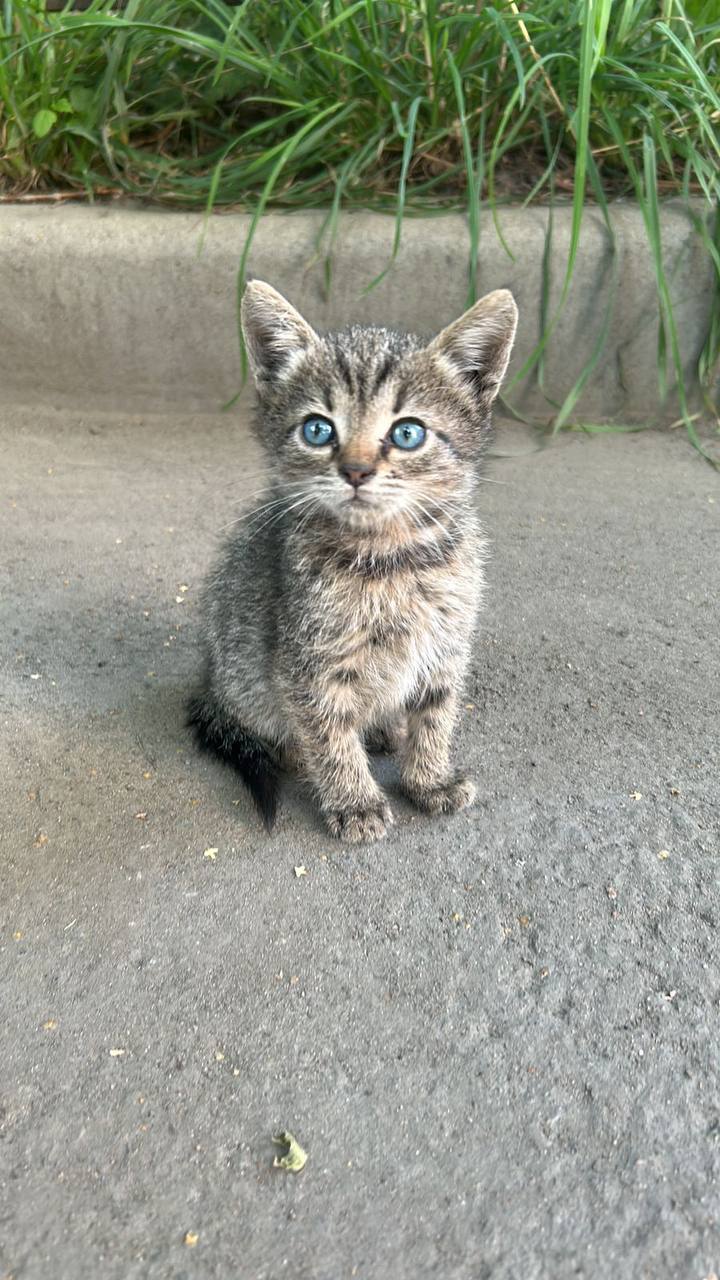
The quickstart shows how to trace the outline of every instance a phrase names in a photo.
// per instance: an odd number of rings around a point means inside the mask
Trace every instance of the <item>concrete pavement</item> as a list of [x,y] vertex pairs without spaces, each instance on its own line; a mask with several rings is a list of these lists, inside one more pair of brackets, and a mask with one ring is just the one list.
[[[278,1280],[416,1280],[701,1280],[720,1270],[718,654],[718,478],[675,433],[593,439],[567,436],[545,449],[516,425],[502,429],[482,504],[493,545],[489,593],[466,699],[460,749],[479,779],[479,804],[458,818],[429,821],[396,800],[397,827],[382,845],[349,850],[330,841],[299,786],[287,786],[276,833],[266,837],[232,774],[195,754],[183,725],[183,704],[197,668],[197,591],[219,533],[258,486],[240,416],[155,418],[44,410],[4,413],[0,486],[0,813],[0,1277],[52,1280]],[[272,1133],[290,1129],[310,1154],[299,1176],[273,1169]]]

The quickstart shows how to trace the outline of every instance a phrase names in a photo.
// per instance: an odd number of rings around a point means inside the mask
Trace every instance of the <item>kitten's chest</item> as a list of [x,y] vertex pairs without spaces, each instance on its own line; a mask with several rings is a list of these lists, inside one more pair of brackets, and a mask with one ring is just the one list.
[[366,705],[399,704],[409,697],[422,680],[451,660],[466,645],[474,620],[479,582],[474,582],[468,565],[416,575],[399,575],[388,580],[346,580],[333,583],[325,599],[326,610],[323,631],[329,660],[335,657],[353,672],[357,694]]
[[285,575],[287,590],[279,655],[284,682],[310,682],[320,694],[372,719],[379,713],[403,705],[423,683],[467,652],[482,582],[480,545],[472,527],[462,538],[448,536],[393,550],[382,545],[369,552],[341,545],[333,549],[305,547]]

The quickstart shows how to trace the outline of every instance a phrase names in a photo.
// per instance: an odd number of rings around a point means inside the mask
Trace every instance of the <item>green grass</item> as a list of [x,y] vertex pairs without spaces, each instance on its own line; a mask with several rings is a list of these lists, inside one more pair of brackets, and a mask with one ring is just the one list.
[[[131,0],[118,12],[101,0],[82,13],[45,14],[41,0],[0,0],[0,185],[5,193],[23,197],[57,190],[97,196],[117,191],[183,207],[235,206],[254,212],[253,229],[267,207],[326,209],[321,244],[329,265],[338,218],[351,205],[395,211],[398,251],[404,216],[460,207],[468,211],[470,292],[478,250],[480,207],[490,207],[501,238],[503,201],[571,201],[573,210],[571,243],[565,269],[563,300],[573,277],[584,207],[592,199],[607,217],[611,198],[630,194],[642,208],[657,279],[659,318],[658,366],[661,383],[674,371],[688,432],[698,442],[682,383],[676,327],[661,256],[659,202],[668,195],[699,195],[716,207],[720,193],[720,19],[717,0],[552,0],[451,3],[428,0],[252,0],[233,8],[217,0]],[[699,370],[709,397],[720,357],[720,304],[717,299]],[[720,279],[720,234],[699,218],[696,227]],[[543,351],[557,317],[547,313],[545,336],[521,374],[543,378]],[[571,423],[582,379],[556,411],[556,427]]]

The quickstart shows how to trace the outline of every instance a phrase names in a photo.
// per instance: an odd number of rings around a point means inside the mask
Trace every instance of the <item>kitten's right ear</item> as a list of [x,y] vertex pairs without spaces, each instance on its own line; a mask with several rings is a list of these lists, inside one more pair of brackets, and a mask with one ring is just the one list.
[[512,295],[506,288],[486,294],[458,319],[445,328],[431,343],[428,350],[438,354],[449,363],[453,370],[472,386],[476,394],[488,404],[492,403],[498,393],[507,368],[514,341],[518,317],[518,310]]
[[318,340],[314,330],[280,293],[263,281],[253,280],[246,285],[241,304],[241,325],[251,368],[256,385],[286,376],[299,356]]

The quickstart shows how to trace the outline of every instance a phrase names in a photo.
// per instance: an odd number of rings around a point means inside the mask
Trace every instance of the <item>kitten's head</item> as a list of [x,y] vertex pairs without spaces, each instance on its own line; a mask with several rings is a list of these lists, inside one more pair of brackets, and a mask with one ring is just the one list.
[[259,400],[257,432],[289,497],[296,498],[298,515],[321,510],[353,528],[371,529],[403,515],[416,521],[469,492],[473,471],[489,430],[491,404],[499,391],[512,348],[518,311],[508,290],[491,292],[430,342],[380,328],[354,327],[338,333],[318,334],[276,290],[261,281],[248,283],[242,301],[242,328]]

